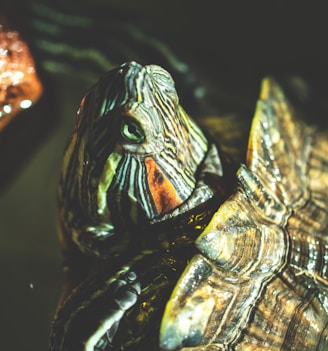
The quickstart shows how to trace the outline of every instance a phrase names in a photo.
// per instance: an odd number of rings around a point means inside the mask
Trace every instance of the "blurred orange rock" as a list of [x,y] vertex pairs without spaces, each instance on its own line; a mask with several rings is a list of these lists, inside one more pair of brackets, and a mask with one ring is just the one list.
[[36,71],[35,63],[29,49],[27,44],[22,39],[17,31],[7,30],[4,25],[0,23],[0,133],[12,118],[21,111],[30,107],[39,99],[42,94],[43,88]]

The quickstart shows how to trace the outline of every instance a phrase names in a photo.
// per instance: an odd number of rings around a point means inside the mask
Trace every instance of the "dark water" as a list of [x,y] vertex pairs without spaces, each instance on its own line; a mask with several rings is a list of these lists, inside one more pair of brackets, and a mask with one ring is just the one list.
[[[84,88],[77,83],[56,77],[47,78],[47,99],[42,102],[41,111],[33,125],[15,126],[18,131],[10,136],[10,142],[0,144],[5,148],[1,153],[10,156],[1,159],[1,173],[7,176],[1,180],[0,207],[0,313],[1,349],[6,350],[42,351],[47,349],[50,322],[61,286],[61,257],[56,235],[56,219],[55,192],[64,146],[74,123],[75,114]],[[109,11],[119,8],[145,18],[149,27],[161,33],[186,60],[194,63],[203,76],[227,96],[235,96],[252,104],[257,94],[261,77],[273,73],[301,74],[309,80],[322,105],[321,111],[326,110],[325,99],[327,91],[328,54],[326,50],[328,39],[327,21],[322,18],[325,12],[318,8],[292,7],[277,3],[248,7],[245,2],[242,6],[232,3],[212,1],[193,2],[183,1],[98,1],[88,6],[101,6]],[[1,6],[3,12],[6,8],[6,0]]]

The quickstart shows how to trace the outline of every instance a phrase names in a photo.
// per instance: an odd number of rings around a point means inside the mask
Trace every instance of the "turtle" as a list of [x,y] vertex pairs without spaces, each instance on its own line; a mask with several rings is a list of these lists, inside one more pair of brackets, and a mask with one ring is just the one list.
[[298,119],[295,111],[274,79],[264,78],[251,129],[245,164],[237,166],[210,135],[199,127],[180,105],[171,75],[159,66],[127,62],[103,75],[82,99],[75,128],[65,151],[58,195],[60,237],[67,273],[67,281],[54,318],[50,340],[51,350],[188,350],[323,350],[327,348],[327,255],[326,232],[328,217],[326,213],[327,193],[327,132],[318,130]]

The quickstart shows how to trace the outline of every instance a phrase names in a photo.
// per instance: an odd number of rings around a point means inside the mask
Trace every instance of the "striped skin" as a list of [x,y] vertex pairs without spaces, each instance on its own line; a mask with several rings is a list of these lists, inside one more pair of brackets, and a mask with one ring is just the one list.
[[[62,238],[71,238],[81,251],[102,256],[109,255],[141,240],[136,236],[130,237],[131,228],[138,226],[139,231],[149,223],[160,222],[164,216],[178,208],[182,212],[189,209],[179,205],[185,204],[196,188],[197,174],[208,150],[208,143],[203,133],[188,116],[179,104],[173,81],[170,75],[158,66],[141,66],[137,63],[131,62],[107,73],[100,80],[84,97],[78,115],[77,125],[65,152],[62,176],[60,181],[59,200],[60,216],[63,233]],[[213,196],[212,192],[204,192],[202,201],[206,201]],[[123,233],[118,237],[117,232]]]
[[[53,351],[83,350],[133,350],[148,347],[157,348],[160,322],[165,304],[174,285],[194,250],[193,242],[207,224],[218,205],[224,200],[231,190],[230,164],[221,156],[217,146],[207,138],[180,106],[171,76],[159,66],[143,66],[131,61],[105,74],[83,99],[78,114],[77,124],[66,148],[61,179],[59,186],[59,216],[61,228],[61,237],[66,263],[67,283],[53,321],[50,344]],[[90,263],[88,256],[101,258]],[[75,256],[77,249],[82,253],[80,257]],[[127,278],[133,276],[133,282]]]
[[327,163],[326,159],[328,150],[327,131],[320,132],[296,120],[294,111],[288,103],[279,87],[271,80],[265,80],[262,87],[261,99],[258,103],[252,126],[247,157],[247,166],[242,166],[237,173],[238,186],[229,199],[222,204],[205,230],[196,241],[200,253],[194,257],[180,278],[168,302],[162,322],[160,339],[162,350],[272,350],[276,351],[299,350],[326,350],[328,346],[328,278],[327,273],[328,261]]

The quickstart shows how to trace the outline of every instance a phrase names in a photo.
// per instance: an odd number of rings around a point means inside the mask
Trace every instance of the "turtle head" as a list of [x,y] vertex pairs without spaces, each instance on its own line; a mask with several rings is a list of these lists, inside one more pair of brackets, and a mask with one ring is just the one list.
[[119,250],[129,241],[128,232],[137,228],[143,223],[157,221],[188,201],[195,189],[200,165],[203,161],[208,149],[207,139],[199,128],[179,105],[179,101],[172,78],[168,72],[156,65],[142,66],[134,62],[130,62],[106,73],[99,81],[84,97],[78,112],[78,122],[65,154],[60,196],[63,210],[62,219],[65,225],[74,228],[71,234],[73,239],[83,250],[83,246],[91,246],[92,240],[96,238],[115,243],[111,248]]

